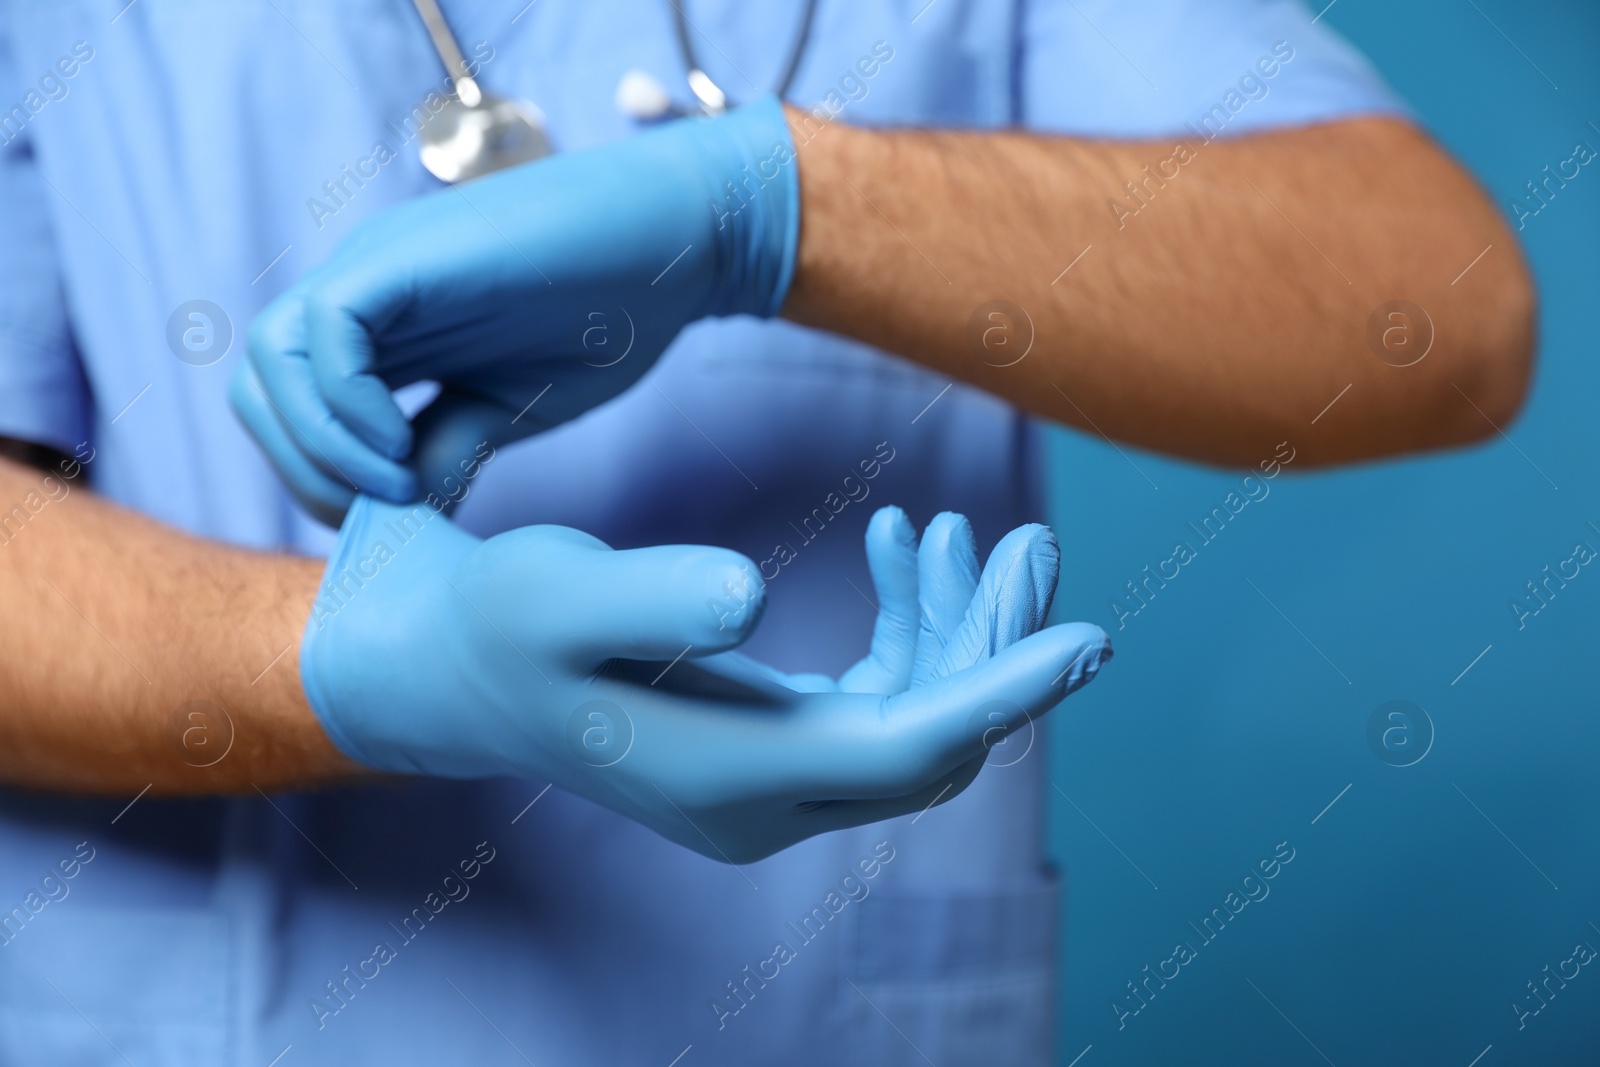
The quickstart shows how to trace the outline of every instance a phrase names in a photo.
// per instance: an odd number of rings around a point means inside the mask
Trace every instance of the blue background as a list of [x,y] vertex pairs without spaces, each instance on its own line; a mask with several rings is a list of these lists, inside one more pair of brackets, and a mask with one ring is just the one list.
[[[1508,603],[1583,540],[1599,548],[1600,448],[1596,448],[1596,300],[1600,295],[1600,160],[1584,169],[1521,233],[1541,294],[1539,368],[1524,412],[1484,446],[1332,473],[1283,475],[1119,632],[1109,602],[1146,565],[1162,559],[1242,478],[1062,433],[1051,444],[1057,484],[1071,487],[1054,514],[1067,559],[1057,613],[1099,622],[1114,634],[1120,659],[1052,722],[1051,849],[1066,878],[1059,1062],[1104,1063],[1441,1064],[1574,1063],[1600,1060],[1600,959],[1586,967],[1520,1029],[1512,1005],[1584,940],[1600,949],[1600,722],[1594,651],[1600,620],[1600,565],[1585,566],[1520,632]],[[1600,150],[1600,8],[1591,3],[1341,0],[1324,16],[1368,54],[1436,136],[1477,174],[1502,208],[1581,140]],[[1401,768],[1382,761],[1368,741],[1368,719],[1387,700],[1415,701],[1432,720],[1435,743],[1420,762]],[[1282,840],[1295,848],[1295,859],[1208,945],[1191,930]],[[1198,955],[1121,1030],[1111,1005],[1185,940]]]

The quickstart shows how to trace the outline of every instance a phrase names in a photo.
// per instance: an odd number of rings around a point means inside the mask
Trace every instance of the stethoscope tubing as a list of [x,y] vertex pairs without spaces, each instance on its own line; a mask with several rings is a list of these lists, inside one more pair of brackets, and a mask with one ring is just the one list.
[[[673,13],[674,34],[692,91],[705,105],[707,100],[696,83],[702,79],[726,102],[725,106],[732,106],[732,100],[709,76],[701,65],[690,34],[690,25],[683,5],[687,0],[666,0]],[[779,100],[786,100],[809,46],[818,0],[805,0],[798,29],[774,91]]]

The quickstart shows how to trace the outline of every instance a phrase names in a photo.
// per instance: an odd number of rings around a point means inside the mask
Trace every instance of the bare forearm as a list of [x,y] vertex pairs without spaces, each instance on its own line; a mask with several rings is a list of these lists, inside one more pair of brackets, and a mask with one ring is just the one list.
[[[816,131],[796,125],[803,219],[799,262],[785,317],[863,340],[1005,397],[1033,413],[1124,441],[1210,462],[1253,464],[1289,438],[1309,463],[1331,463],[1478,439],[1512,417],[1525,389],[1532,349],[1532,292],[1515,240],[1471,180],[1420,134],[1400,123],[1369,119],[1227,141],[1189,140],[1184,163],[1175,159],[1175,142],[1097,142],[1016,134],[858,130],[838,124]],[[1425,308],[1435,336],[1426,358],[1410,367],[1379,359],[1367,341],[1368,322],[1380,305],[1399,298]],[[1022,309],[1028,323],[987,316],[978,311],[998,300]],[[1493,248],[1457,281],[1458,274],[1491,244]],[[1031,329],[1032,349],[1016,360]]]
[[16,785],[95,793],[202,793],[265,790],[347,777],[356,771],[329,743],[303,698],[296,668],[300,636],[321,570],[314,561],[247,552],[190,537],[91,495],[80,476],[47,475],[0,459],[0,635],[0,780]]

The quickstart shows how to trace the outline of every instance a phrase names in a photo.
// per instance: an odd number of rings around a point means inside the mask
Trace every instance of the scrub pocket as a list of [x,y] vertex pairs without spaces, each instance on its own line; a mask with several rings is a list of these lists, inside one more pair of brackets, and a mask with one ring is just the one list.
[[46,908],[0,949],[0,1064],[70,1064],[74,1067],[127,1067],[220,1067],[230,1062],[228,1023],[232,992],[228,981],[229,935],[227,919],[208,910],[80,909],[70,897]]
[[841,1063],[863,1067],[925,1067],[929,1060],[943,1067],[1048,1066],[1052,1053],[1059,881],[1055,879],[998,894],[925,896],[875,891],[854,912],[843,966],[850,983],[841,983],[838,1002]]

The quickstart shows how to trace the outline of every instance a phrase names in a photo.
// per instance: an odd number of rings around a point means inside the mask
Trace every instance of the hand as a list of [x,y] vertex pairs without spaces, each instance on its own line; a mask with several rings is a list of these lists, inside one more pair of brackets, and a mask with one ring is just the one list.
[[750,560],[725,549],[677,545],[616,552],[579,531],[551,526],[521,528],[481,542],[424,506],[403,509],[360,496],[347,517],[303,641],[300,668],[308,699],[334,743],[349,757],[379,770],[461,777],[512,775],[548,780],[649,826],[684,846],[731,863],[758,859],[815,834],[920,810],[976,774],[997,724],[1008,729],[1044,712],[1091,679],[1111,653],[1105,633],[1082,622],[1038,631],[1054,584],[1055,545],[1045,530],[1026,527],[1007,537],[978,581],[964,519],[936,519],[917,558],[919,592],[910,592],[910,525],[895,511],[878,513],[869,534],[875,583],[883,605],[872,653],[845,676],[847,683],[880,690],[927,680],[898,694],[795,691],[769,668],[727,652],[747,638],[759,619],[765,593]]
[[973,532],[966,517],[946,511],[933,518],[919,546],[914,528],[901,508],[882,507],[870,521],[864,542],[879,607],[869,653],[837,680],[819,674],[770,674],[773,679],[796,691],[896,694],[973,665],[1044,627],[1059,574],[1059,548],[1049,528],[1035,524],[1013,530],[996,546],[982,575],[982,588]]
[[[780,104],[770,97],[714,119],[680,121],[622,142],[542,160],[411,201],[362,223],[330,259],[269,305],[249,328],[249,358],[232,384],[233,405],[301,502],[317,517],[336,524],[358,491],[401,504],[435,491],[476,446],[515,440],[576,417],[633,385],[686,324],[711,315],[776,315],[788,289],[798,237],[798,193],[790,136]],[[393,400],[391,390],[424,379],[439,382],[443,391],[412,427]]]

